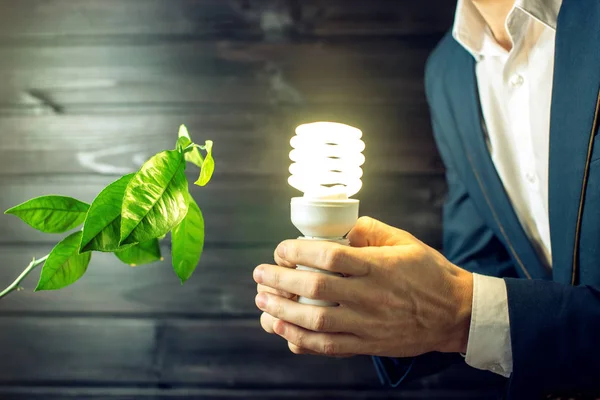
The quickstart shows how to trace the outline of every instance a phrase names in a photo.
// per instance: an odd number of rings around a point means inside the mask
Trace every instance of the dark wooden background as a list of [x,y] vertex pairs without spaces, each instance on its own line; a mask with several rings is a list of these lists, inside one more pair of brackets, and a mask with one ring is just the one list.
[[[251,272],[257,264],[270,261],[277,242],[298,235],[289,221],[289,198],[297,194],[287,185],[288,143],[296,124],[318,120],[336,120],[362,128],[367,148],[361,212],[408,230],[432,245],[440,247],[440,215],[445,189],[442,167],[433,143],[423,88],[423,67],[429,52],[452,23],[455,2],[446,0],[97,0],[0,0],[0,211],[41,194],[65,194],[88,201],[117,176],[137,169],[148,156],[174,145],[178,124],[185,123],[196,141],[215,140],[216,173],[210,185],[193,192],[206,217],[207,246],[200,266],[188,284],[180,286],[168,262],[131,269],[109,255],[95,254],[86,276],[65,291],[33,293],[38,273],[25,282],[26,289],[0,301],[0,399],[166,399],[179,398],[242,399],[491,398],[500,381],[492,375],[460,366],[393,391],[381,387],[368,357],[338,360],[292,355],[283,341],[260,331]],[[3,287],[13,280],[32,258],[46,254],[61,237],[39,234],[12,216],[0,216],[0,281]],[[169,261],[168,242],[163,251]]]

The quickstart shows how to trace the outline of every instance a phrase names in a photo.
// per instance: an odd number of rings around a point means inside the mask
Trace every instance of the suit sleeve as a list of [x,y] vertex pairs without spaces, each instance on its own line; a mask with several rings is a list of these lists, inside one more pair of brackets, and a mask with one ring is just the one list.
[[517,393],[522,397],[524,388],[529,388],[531,397],[551,393],[596,393],[600,393],[600,288],[588,286],[572,286],[549,281],[513,279],[505,279],[507,287],[513,358],[513,372],[509,391]]

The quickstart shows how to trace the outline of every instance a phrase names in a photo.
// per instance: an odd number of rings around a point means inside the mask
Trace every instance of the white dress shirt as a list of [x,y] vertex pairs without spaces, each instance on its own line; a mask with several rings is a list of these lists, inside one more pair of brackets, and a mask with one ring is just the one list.
[[[459,0],[453,28],[453,37],[476,58],[476,74],[482,110],[488,133],[487,142],[492,160],[520,222],[543,262],[551,267],[551,250],[548,211],[548,174],[550,109],[554,60],[554,47],[556,22],[561,0],[517,0],[505,22],[514,46],[508,52],[496,42],[490,30],[471,0]],[[492,371],[507,377],[512,373],[512,354],[506,285],[502,279],[474,274],[474,288],[473,307],[466,358],[466,362],[473,367]]]

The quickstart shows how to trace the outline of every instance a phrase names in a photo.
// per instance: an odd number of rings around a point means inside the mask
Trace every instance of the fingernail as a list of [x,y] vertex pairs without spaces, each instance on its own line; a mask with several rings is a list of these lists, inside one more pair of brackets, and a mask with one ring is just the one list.
[[285,258],[286,254],[286,249],[285,245],[281,244],[280,244],[277,249],[277,253],[281,258]]
[[263,281],[263,271],[262,267],[258,266],[260,267],[255,268],[253,275],[254,280],[258,283],[262,283]]
[[256,297],[256,305],[262,310],[266,308],[268,301],[267,295],[263,293],[259,293]]

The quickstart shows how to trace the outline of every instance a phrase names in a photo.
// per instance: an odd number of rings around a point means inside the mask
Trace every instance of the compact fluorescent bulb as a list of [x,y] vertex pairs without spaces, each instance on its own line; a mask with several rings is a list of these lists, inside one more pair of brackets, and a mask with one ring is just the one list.
[[330,198],[349,198],[358,192],[361,188],[362,166],[366,159],[361,153],[366,146],[361,139],[363,133],[358,129],[344,124],[327,122],[316,122],[302,125],[296,128],[296,135],[291,139],[290,143],[293,149],[289,155],[292,163],[289,169],[291,175],[288,181],[291,186],[303,192],[305,197],[326,199]]
[[[323,122],[316,122],[301,125],[296,128],[296,135],[289,141],[293,149],[290,153],[291,165],[289,169],[291,175],[288,181],[291,186],[303,192],[303,196],[291,198],[291,220],[304,236],[299,239],[312,240],[326,240],[348,245],[348,241],[345,236],[358,220],[359,200],[349,198],[361,189],[362,168],[365,158],[362,153],[366,144],[361,140],[362,132],[358,129],[341,123]],[[299,303],[326,306],[337,305],[329,302],[299,297]],[[298,269],[308,270],[324,273],[329,272],[298,265]]]

